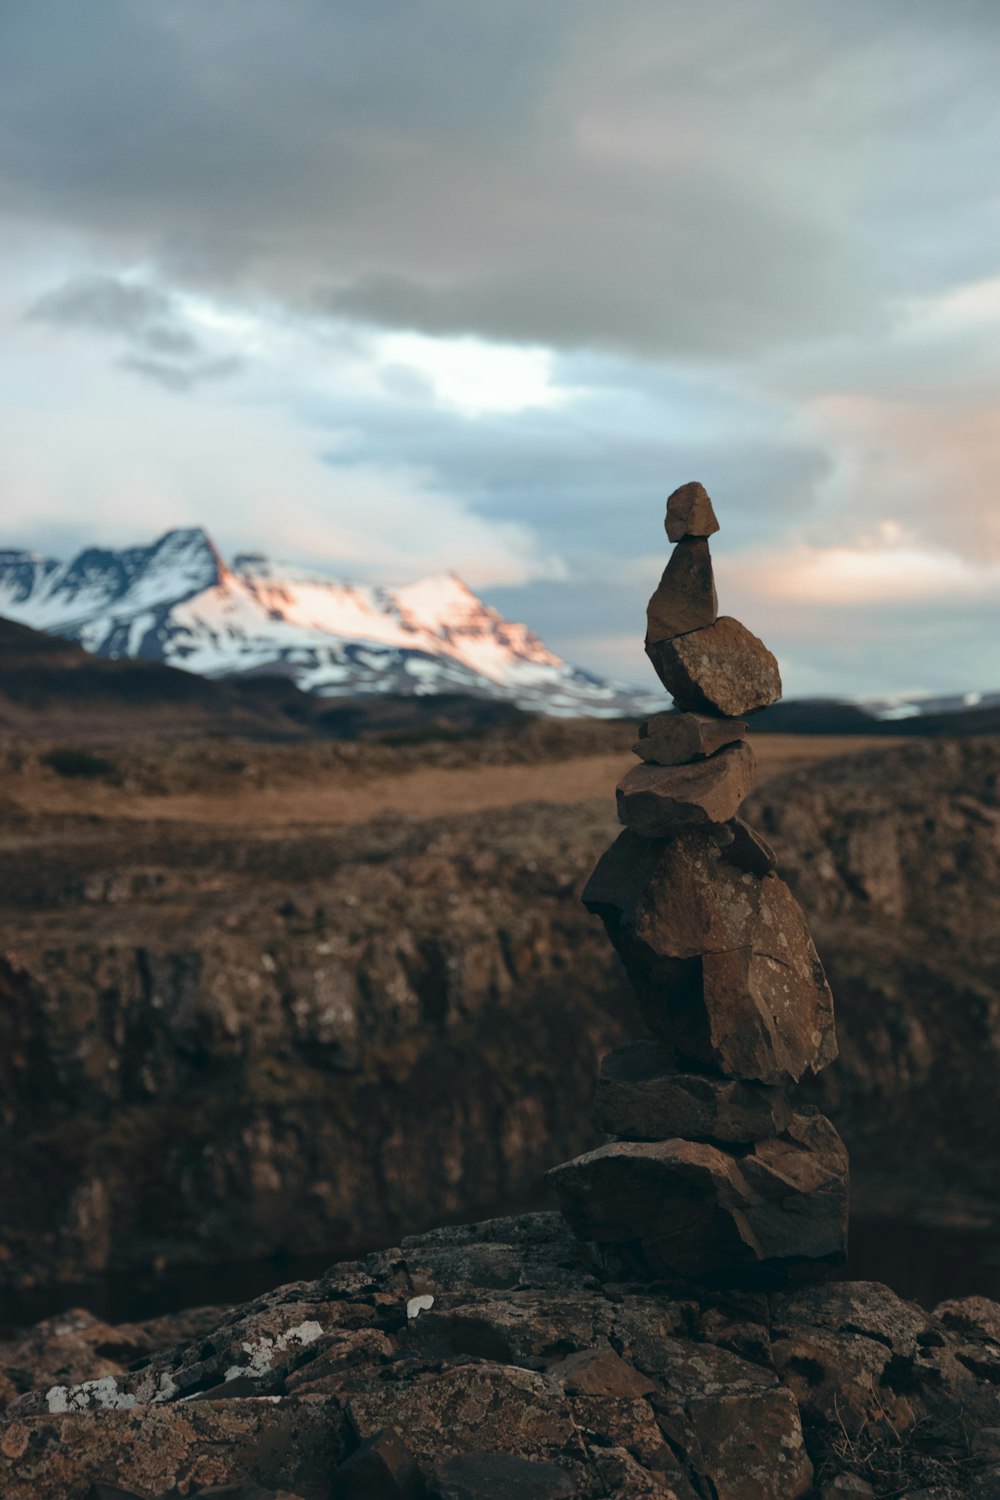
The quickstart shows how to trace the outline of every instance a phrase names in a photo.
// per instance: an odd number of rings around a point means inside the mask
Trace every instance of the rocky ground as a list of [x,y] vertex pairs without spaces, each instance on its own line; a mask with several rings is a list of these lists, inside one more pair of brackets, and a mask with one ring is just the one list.
[[690,1500],[992,1500],[1000,1491],[1000,1305],[978,1298],[943,1303],[931,1315],[875,1283],[832,1283],[777,1295],[706,1293],[689,1284],[634,1282],[612,1261],[597,1265],[553,1213],[434,1231],[358,1262],[336,1265],[318,1281],[294,1283],[232,1311],[184,1315],[164,1347],[168,1324],[111,1328],[72,1314],[0,1349],[10,1404],[0,1421],[0,1489],[6,1500],[122,1500],[136,1496],[372,1500],[525,1500],[572,1496]]
[[[37,785],[32,762],[4,777],[0,815],[0,1105],[9,1143],[0,1161],[0,1282],[12,1288],[75,1281],[111,1268],[223,1263],[281,1252],[302,1254],[390,1242],[406,1231],[531,1198],[546,1167],[595,1143],[587,1113],[599,1056],[638,1029],[630,998],[601,928],[578,902],[584,879],[616,828],[610,796],[577,804],[525,803],[446,817],[387,815],[361,825],[195,820],[39,810],[24,788]],[[1000,1190],[1000,1124],[993,1106],[1000,1028],[1000,743],[989,740],[917,743],[826,763],[765,784],[748,805],[807,911],[837,996],[841,1058],[813,1092],[851,1146],[858,1206],[936,1223],[990,1222]],[[247,776],[221,767],[232,745],[209,756],[219,778]]]

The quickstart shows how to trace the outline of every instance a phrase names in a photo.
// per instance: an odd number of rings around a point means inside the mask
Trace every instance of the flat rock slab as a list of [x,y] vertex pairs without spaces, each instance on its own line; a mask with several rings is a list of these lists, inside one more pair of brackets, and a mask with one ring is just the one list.
[[752,789],[756,765],[754,754],[748,743],[740,741],[707,758],[685,765],[662,766],[644,763],[631,769],[618,783],[616,794],[619,822],[648,837],[666,837],[679,828],[727,823],[732,818]]
[[743,739],[749,726],[739,719],[728,719],[691,713],[670,712],[657,715],[640,725],[639,737],[633,745],[633,751],[642,761],[663,766],[672,766],[706,758],[722,748]]
[[718,601],[708,540],[693,538],[678,542],[665,568],[658,586],[647,605],[647,641],[660,642],[713,624],[718,616]]
[[601,858],[583,893],[586,906],[600,915],[628,973],[648,1027],[683,1058],[733,1078],[780,1086],[822,1069],[837,1056],[832,996],[804,917],[788,886],[774,873],[758,877],[726,861],[710,833],[684,832],[669,840],[644,838],[627,828]]
[[698,482],[688,482],[678,488],[668,497],[665,524],[668,540],[676,543],[685,537],[707,538],[720,529],[710,498],[703,485]]
[[639,1040],[604,1057],[594,1102],[593,1118],[598,1130],[630,1140],[665,1140],[680,1136],[728,1143],[757,1141],[785,1130],[791,1119],[791,1109],[784,1090],[709,1075],[679,1072],[673,1065],[671,1052],[656,1041]]
[[756,1144],[750,1152],[736,1155],[720,1146],[680,1139],[657,1142],[620,1142],[606,1145],[550,1171],[548,1177],[563,1212],[580,1238],[607,1245],[636,1245],[653,1275],[679,1275],[713,1284],[778,1288],[842,1261],[847,1253],[847,1152],[831,1123],[819,1115],[796,1115],[785,1134]]
[[659,678],[681,710],[717,714],[727,717],[739,717],[773,704],[781,697],[781,680],[776,659],[764,644],[735,618],[722,616],[712,625],[668,640],[646,643],[646,652]]

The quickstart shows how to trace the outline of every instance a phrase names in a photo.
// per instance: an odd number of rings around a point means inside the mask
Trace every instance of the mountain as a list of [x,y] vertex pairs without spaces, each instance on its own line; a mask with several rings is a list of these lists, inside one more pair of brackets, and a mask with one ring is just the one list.
[[340,581],[252,554],[240,555],[227,566],[202,528],[170,530],[149,546],[114,550],[89,547],[67,563],[25,551],[0,550],[0,615],[75,642],[102,658],[148,658],[207,677],[286,676],[303,690],[323,696],[461,694],[506,700],[521,708],[552,715],[613,717],[648,712],[662,705],[658,695],[601,679],[565,663],[524,625],[508,622],[451,574],[428,577],[396,590]]

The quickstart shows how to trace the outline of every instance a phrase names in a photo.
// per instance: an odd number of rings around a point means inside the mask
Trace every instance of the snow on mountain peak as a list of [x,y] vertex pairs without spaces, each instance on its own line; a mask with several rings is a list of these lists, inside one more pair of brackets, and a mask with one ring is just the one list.
[[369,584],[339,581],[317,571],[273,561],[260,553],[240,554],[229,569],[201,526],[168,530],[151,545],[114,551],[90,547],[66,564],[24,552],[0,552],[0,614],[77,641],[99,655],[152,657],[211,677],[265,672],[291,676],[302,688],[324,694],[461,692],[506,698],[544,713],[609,715],[650,710],[650,696],[600,680],[566,665],[525,625],[509,622],[485,603],[454,573],[434,574],[395,590]]

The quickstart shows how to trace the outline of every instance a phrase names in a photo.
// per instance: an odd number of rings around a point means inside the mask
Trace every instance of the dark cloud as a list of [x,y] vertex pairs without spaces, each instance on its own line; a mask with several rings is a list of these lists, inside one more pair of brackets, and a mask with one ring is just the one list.
[[168,390],[177,393],[188,393],[203,383],[227,379],[239,373],[243,367],[243,361],[235,357],[227,357],[194,361],[183,364],[172,364],[162,360],[138,355],[126,355],[117,361],[118,367],[153,381]]
[[124,341],[130,351],[116,361],[119,367],[152,380],[173,392],[187,392],[204,382],[228,378],[242,370],[243,360],[233,356],[212,356],[184,323],[176,297],[155,285],[121,280],[111,276],[94,274],[78,277],[38,298],[27,311],[30,319],[68,329],[92,330]]
[[150,7],[119,0],[16,0],[5,9],[0,64],[0,184],[15,213],[91,234],[124,253],[153,256],[174,275],[259,286],[290,301],[398,326],[661,355],[748,357],[788,344],[880,326],[889,300],[988,272],[998,229],[992,158],[1000,114],[994,71],[1000,9],[960,0],[943,15],[930,0],[843,0],[835,9],[787,0],[725,0],[705,8],[631,0],[613,8],[593,0],[509,0],[501,7],[470,7],[457,0],[341,6],[323,1],[168,0]]

